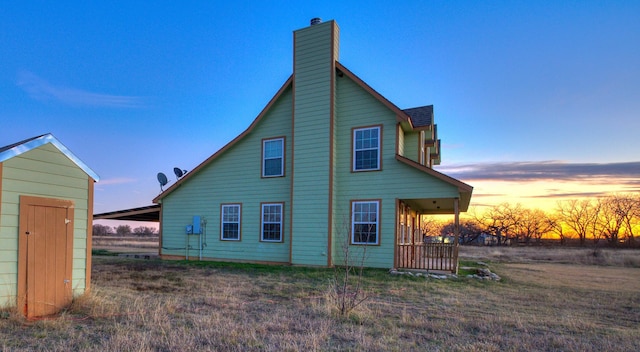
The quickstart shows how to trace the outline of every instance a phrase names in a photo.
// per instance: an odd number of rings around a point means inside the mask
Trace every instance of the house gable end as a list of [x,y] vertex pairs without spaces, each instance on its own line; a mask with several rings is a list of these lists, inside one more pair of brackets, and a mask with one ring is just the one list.
[[[246,131],[199,166],[197,172],[191,171],[189,179],[176,183],[170,193],[164,192],[161,199],[161,254],[164,258],[197,256],[201,255],[205,258],[286,263],[289,259],[289,250],[290,231],[286,223],[281,223],[280,242],[260,241],[261,216],[260,211],[260,203],[282,204],[282,211],[288,209],[290,196],[292,91],[288,86],[269,105]],[[263,177],[261,164],[263,153],[264,141],[275,139],[283,142],[284,172],[282,176],[272,177]],[[222,205],[238,205],[238,240],[230,240],[223,235],[224,220],[222,216]],[[186,225],[193,225],[196,217],[202,221],[200,228],[208,245],[199,250],[201,244],[197,235],[187,235]]]
[[338,76],[344,75],[348,77],[357,84],[388,108],[393,111],[396,115],[397,121],[412,127],[413,125],[410,116],[405,113],[405,112],[383,96],[375,90],[364,81],[348,69],[343,65],[336,61],[336,68]]
[[153,203],[159,203],[165,197],[172,193],[176,189],[189,180],[226,152],[232,148],[255,129],[260,122],[268,113],[272,107],[287,90],[290,90],[294,76],[290,76],[287,80],[265,107],[261,112],[254,120],[247,129],[213,154],[201,163],[179,180],[155,198],[153,199]]

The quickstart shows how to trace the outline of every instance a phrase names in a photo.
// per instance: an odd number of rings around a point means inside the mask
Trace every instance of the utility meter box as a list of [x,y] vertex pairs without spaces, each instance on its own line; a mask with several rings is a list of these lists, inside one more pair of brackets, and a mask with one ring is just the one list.
[[189,225],[187,225],[185,229],[187,235],[198,235],[202,233],[201,228],[201,220],[200,216],[193,216],[193,223]]

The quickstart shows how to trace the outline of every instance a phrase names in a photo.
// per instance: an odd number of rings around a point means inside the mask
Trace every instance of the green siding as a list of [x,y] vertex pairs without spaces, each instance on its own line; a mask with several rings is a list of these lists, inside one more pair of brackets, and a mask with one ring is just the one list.
[[291,211],[293,222],[292,264],[328,265],[329,210],[331,205],[329,190],[331,174],[331,168],[329,154],[331,139],[331,128],[330,124],[332,111],[331,101],[333,92],[332,82],[337,54],[338,27],[331,21],[295,31],[294,76],[295,101],[294,108],[294,154],[293,207]]
[[14,305],[17,288],[18,244],[19,209],[19,196],[23,195],[70,200],[74,201],[74,244],[72,278],[74,294],[82,294],[85,288],[86,262],[86,243],[88,204],[88,175],[54,146],[50,143],[39,147],[14,157],[3,162],[3,172],[0,223],[0,305]]
[[[350,216],[352,200],[381,200],[379,228],[380,243],[376,246],[367,246],[366,253],[366,265],[373,267],[384,267],[388,268],[393,266],[393,260],[395,221],[395,200],[394,187],[384,187],[393,184],[397,181],[387,176],[388,169],[392,167],[395,160],[396,117],[394,113],[348,78],[344,76],[337,79],[337,131],[336,136],[338,157],[335,161],[335,170],[338,182],[336,202],[333,206],[336,210],[335,233],[333,251],[334,263],[340,265],[344,260],[343,248],[350,240],[351,221]],[[352,172],[352,128],[376,125],[381,125],[382,148],[381,153],[381,171]],[[352,255],[363,248],[362,246],[349,246]]]
[[[202,254],[204,258],[228,260],[289,262],[293,264],[321,266],[344,263],[343,249],[347,247],[353,256],[366,249],[365,266],[387,268],[394,266],[396,207],[398,199],[431,198],[458,198],[460,192],[452,185],[396,160],[396,153],[419,162],[420,132],[399,130],[396,113],[346,75],[335,76],[335,62],[338,57],[338,27],[331,21],[299,30],[294,33],[294,82],[269,109],[252,130],[163,198],[163,254],[185,256],[188,246],[193,246],[188,255],[198,256],[197,236],[185,236],[185,228],[195,214],[207,218],[206,245]],[[355,200],[380,200],[379,246],[349,246],[351,202]],[[352,172],[352,128],[381,126],[381,171]],[[286,137],[285,177],[262,179],[260,175],[262,138]],[[260,243],[260,202],[284,202],[284,243]],[[241,221],[241,241],[220,241],[220,204],[242,204]]]
[[419,153],[419,148],[420,132],[409,132],[404,134],[404,157],[408,158],[417,162],[420,162]]
[[[288,216],[289,212],[291,173],[291,121],[292,91],[288,87],[250,132],[211,162],[178,188],[162,200],[163,212],[162,227],[162,255],[186,256],[187,237],[185,233],[185,226],[192,223],[193,215],[201,216],[206,220],[206,237],[202,237],[206,244],[202,253],[204,258],[228,260],[279,262],[289,262],[289,249],[290,233]],[[285,137],[285,177],[261,178],[262,139],[276,137]],[[283,243],[260,242],[261,226],[261,202],[284,203]],[[241,241],[224,241],[220,239],[220,220],[221,204],[241,203]],[[189,253],[190,259],[196,259],[199,254],[198,236],[188,236],[190,248]]]
[[[337,147],[335,163],[338,196],[334,205],[335,213],[335,233],[333,251],[334,263],[342,265],[344,256],[341,252],[345,238],[349,236],[350,226],[350,201],[355,200],[381,200],[379,229],[380,242],[379,246],[367,246],[366,266],[388,268],[393,266],[393,258],[395,234],[396,199],[409,198],[449,198],[458,196],[458,189],[395,160],[396,146],[396,117],[394,113],[349,78],[345,76],[337,79],[337,122],[336,135]],[[351,172],[351,148],[352,128],[382,124],[381,171]],[[351,246],[352,252],[361,249],[361,246]],[[405,143],[408,138],[406,133],[404,137]],[[406,153],[412,148],[404,148]]]
[[405,133],[403,129],[402,128],[398,128],[398,154],[402,156],[405,156]]

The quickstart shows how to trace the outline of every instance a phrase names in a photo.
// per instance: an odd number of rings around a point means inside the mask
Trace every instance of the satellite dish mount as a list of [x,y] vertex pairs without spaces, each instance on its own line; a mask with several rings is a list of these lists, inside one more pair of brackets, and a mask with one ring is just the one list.
[[161,172],[160,171],[157,175],[157,178],[160,185],[161,191],[162,193],[163,189],[163,185],[164,187],[168,182],[168,180],[165,174]]
[[187,170],[184,170],[177,167],[174,167],[173,171],[176,176],[176,180],[180,179],[183,176],[187,173]]

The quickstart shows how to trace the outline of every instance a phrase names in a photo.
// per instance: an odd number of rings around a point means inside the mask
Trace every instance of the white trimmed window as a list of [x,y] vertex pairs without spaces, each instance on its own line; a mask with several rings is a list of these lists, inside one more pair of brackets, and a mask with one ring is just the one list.
[[352,233],[351,240],[352,244],[379,244],[378,226],[379,212],[379,201],[352,201],[352,222],[351,227]]
[[355,129],[353,131],[353,171],[359,171],[380,170],[380,126],[374,127]]
[[284,175],[284,138],[263,140],[262,155],[262,177],[276,177]]
[[228,205],[221,205],[221,240],[240,240],[240,232],[241,210],[241,204],[230,204]]
[[282,230],[283,218],[282,214],[283,210],[283,206],[280,202],[275,204],[262,204],[262,209],[261,214],[262,218],[261,223],[261,241],[274,242],[282,242]]

